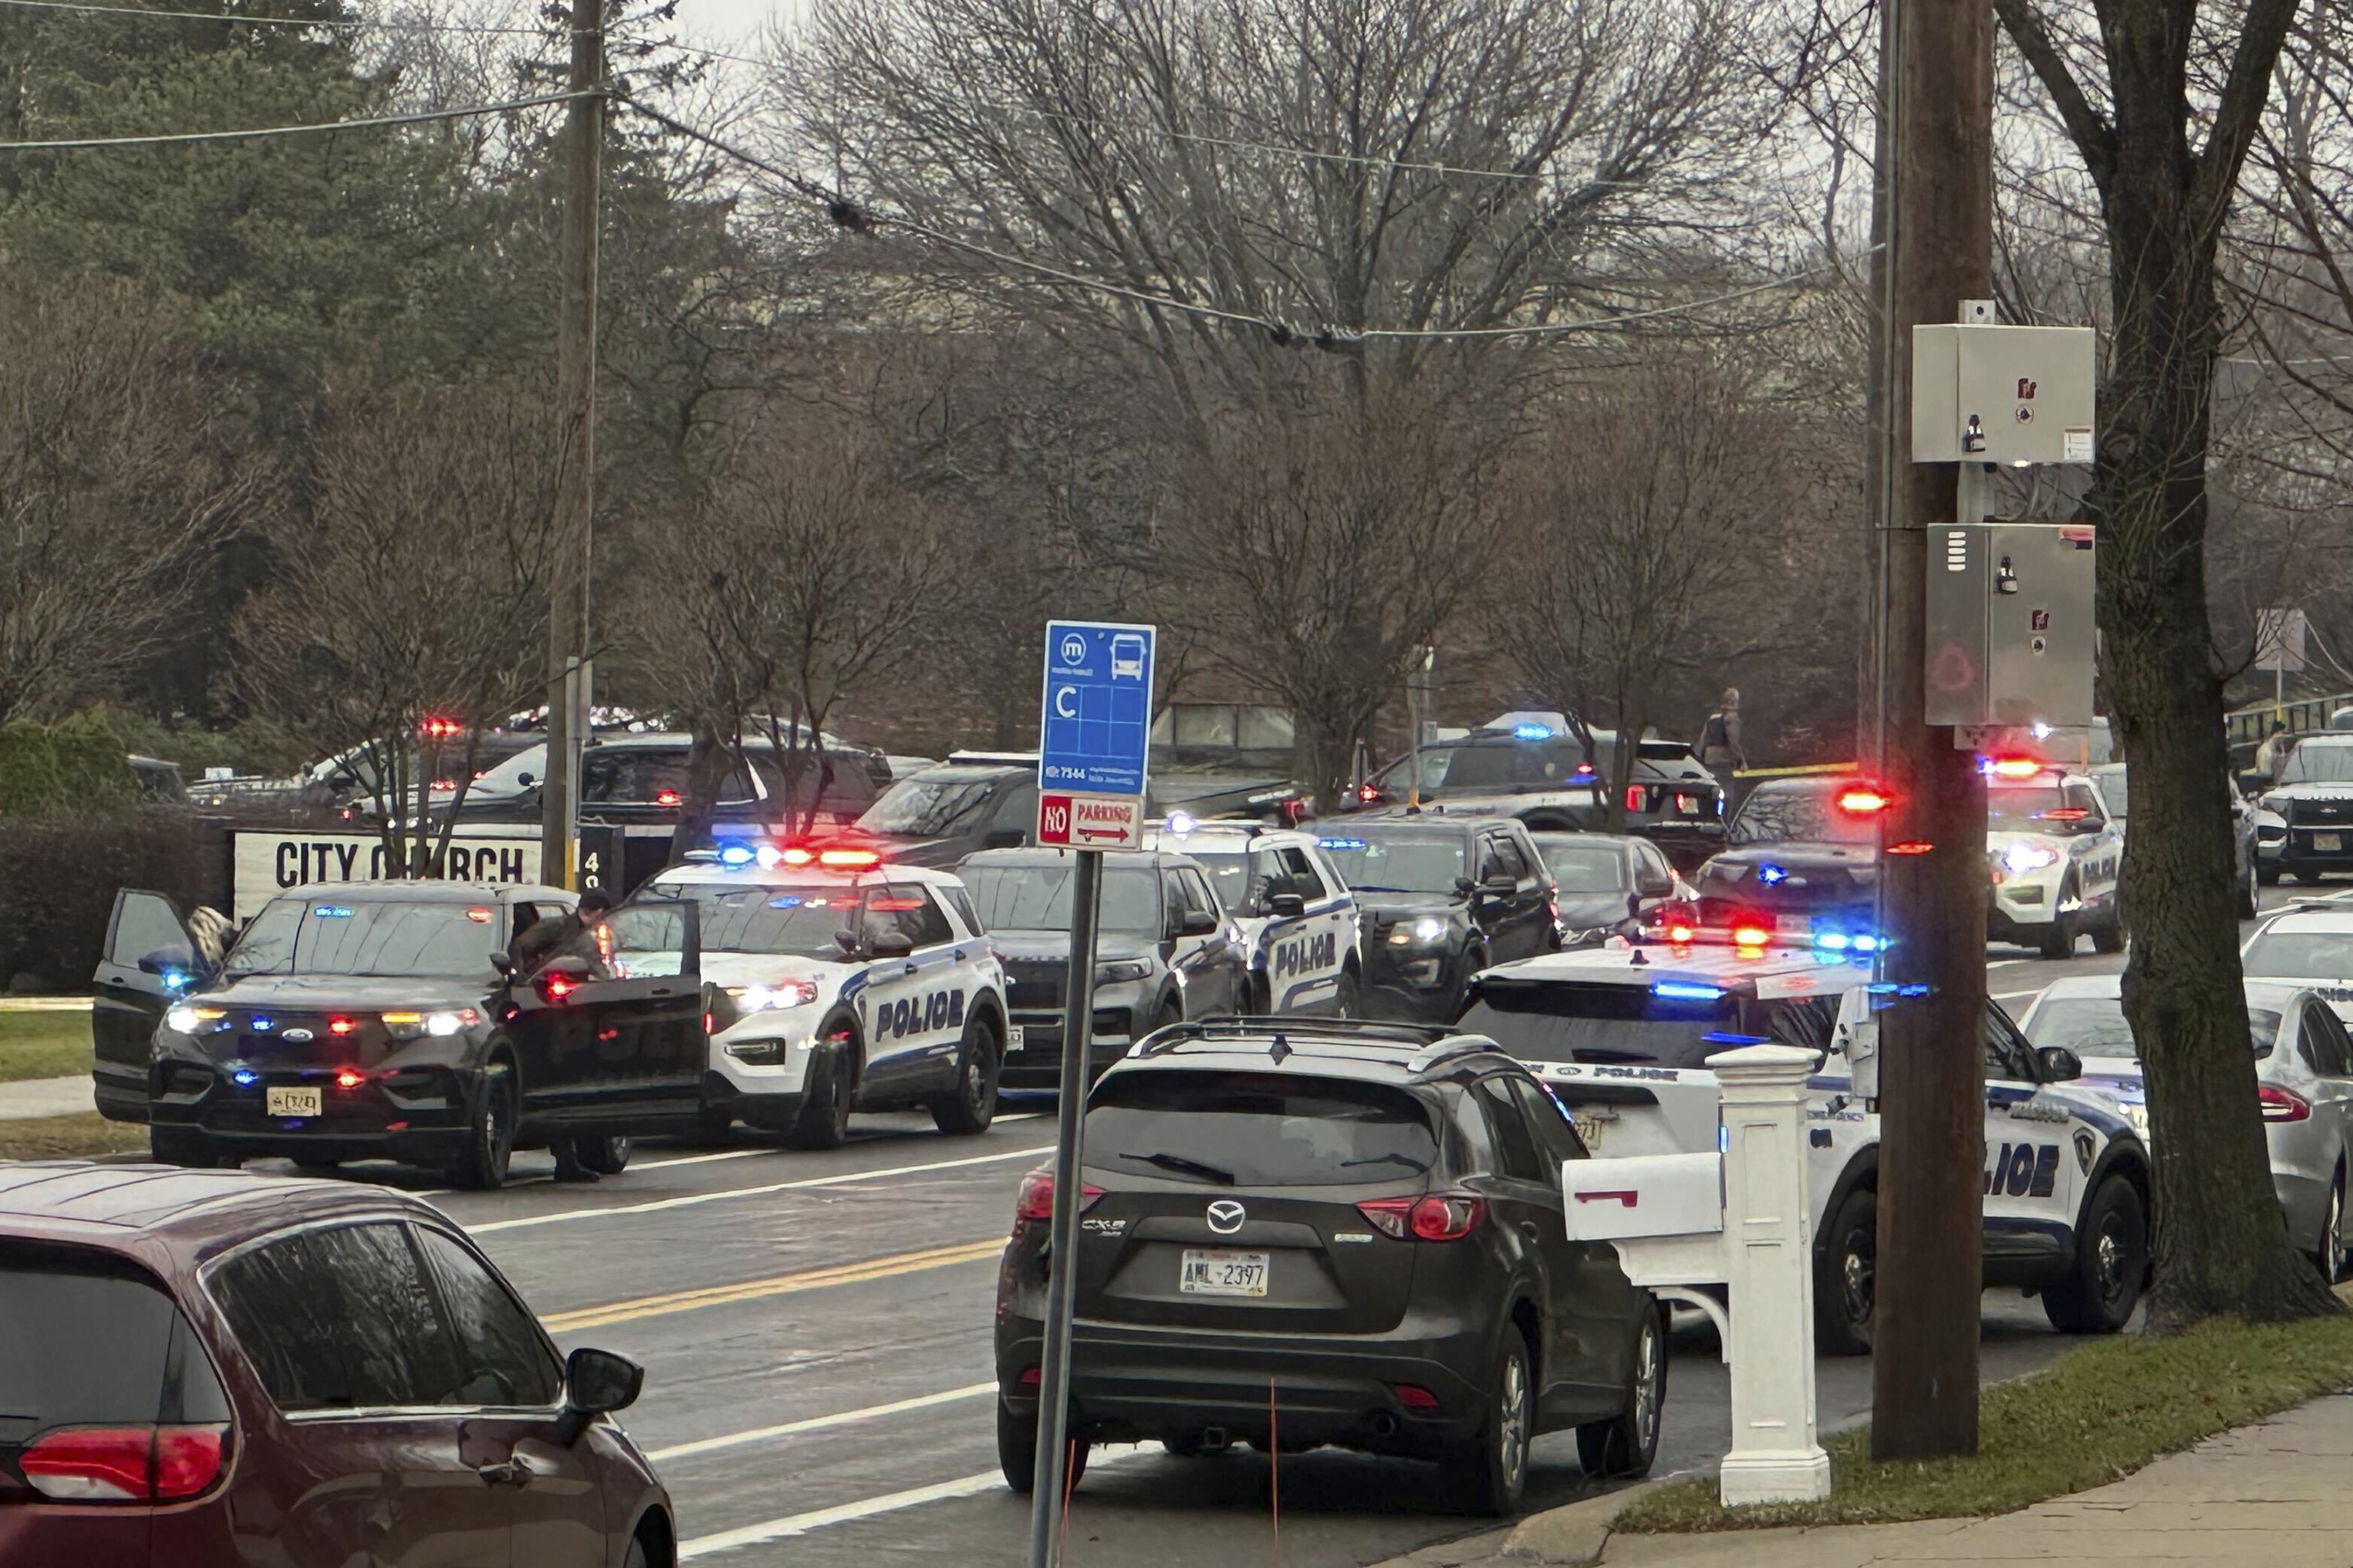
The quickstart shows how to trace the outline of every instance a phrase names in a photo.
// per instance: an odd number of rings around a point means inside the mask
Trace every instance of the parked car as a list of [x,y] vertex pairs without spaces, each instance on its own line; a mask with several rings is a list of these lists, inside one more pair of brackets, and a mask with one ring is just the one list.
[[1362,816],[1331,824],[1318,841],[1355,892],[1363,922],[1364,1005],[1367,1015],[1449,1023],[1457,1016],[1471,978],[1486,966],[1556,949],[1560,940],[1553,879],[1525,826],[1514,819],[1409,808],[1401,814]]
[[[2244,987],[2258,1078],[2258,1099],[2277,1197],[2291,1237],[2334,1282],[2346,1273],[2348,1256],[2347,1208],[2348,1133],[2353,1133],[2353,1043],[2327,997],[2304,986],[2248,980]],[[2074,1052],[2082,1063],[2084,1083],[2112,1089],[2144,1139],[2149,1132],[2143,1071],[2123,1006],[2119,974],[2057,979],[2036,998],[2021,1021],[2021,1028],[2037,1048],[2057,1046]]]
[[1696,897],[1655,844],[1643,837],[1590,833],[1538,833],[1531,835],[1546,867],[1556,883],[1556,922],[1563,947],[1595,946],[1614,934],[1636,934],[1644,929],[1680,919],[1695,925],[1698,919]]
[[[1091,1443],[1156,1441],[1179,1457],[1220,1453],[1237,1442],[1289,1452],[1327,1445],[1438,1462],[1458,1505],[1474,1513],[1511,1512],[1523,1496],[1529,1444],[1542,1433],[1573,1429],[1588,1472],[1610,1478],[1642,1475],[1655,1458],[1666,1375],[1664,1316],[1653,1297],[1628,1283],[1610,1247],[1567,1239],[1561,1166],[1588,1157],[1567,1117],[1529,1072],[1487,1040],[1440,1027],[1327,1020],[1224,1019],[1171,1026],[1103,1075],[1086,1108],[1082,1246],[1077,1251],[1069,1427],[1081,1464]],[[1023,1182],[999,1278],[995,1337],[999,1460],[1013,1490],[1031,1490],[1053,1175],[1042,1168]]]
[[651,1568],[674,1562],[673,1507],[648,1459],[612,1417],[638,1396],[643,1372],[620,1355],[584,1347],[564,1358],[501,1273],[453,1223],[424,1202],[382,1188],[144,1166],[33,1162],[0,1167],[0,1563],[83,1568]]
[[[2253,920],[2259,914],[2261,875],[2259,846],[2267,816],[2280,840],[2284,838],[2284,826],[2274,815],[2260,811],[2254,802],[2242,794],[2234,778],[2225,781],[2232,824],[2234,901],[2241,920]],[[2120,858],[2123,839],[2128,836],[2128,784],[2125,763],[2104,763],[2090,768],[2089,775],[2108,818],[2118,830]]]

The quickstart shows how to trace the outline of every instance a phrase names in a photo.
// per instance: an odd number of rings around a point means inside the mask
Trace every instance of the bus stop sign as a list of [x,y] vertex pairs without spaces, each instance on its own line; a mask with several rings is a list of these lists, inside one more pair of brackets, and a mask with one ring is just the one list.
[[1155,628],[1150,626],[1058,620],[1049,622],[1045,640],[1040,731],[1039,843],[1099,849],[1139,847],[1148,765]]

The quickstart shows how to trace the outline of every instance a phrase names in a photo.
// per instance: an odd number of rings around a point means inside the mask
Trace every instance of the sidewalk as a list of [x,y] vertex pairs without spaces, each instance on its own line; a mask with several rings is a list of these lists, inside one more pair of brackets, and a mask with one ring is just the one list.
[[0,1121],[45,1118],[89,1112],[95,1110],[91,1079],[88,1073],[58,1078],[0,1082]]
[[1870,1526],[1726,1531],[1695,1535],[1612,1535],[1606,1525],[1627,1494],[1599,1498],[1533,1516],[1513,1530],[1415,1553],[1382,1568],[1507,1568],[1605,1563],[1610,1568],[1864,1568],[1871,1563],[1979,1564],[1990,1562],[2183,1559],[2285,1568],[2343,1568],[2353,1557],[2346,1538],[2353,1530],[2353,1394],[2331,1395],[2161,1459],[2112,1485],[1994,1518]]

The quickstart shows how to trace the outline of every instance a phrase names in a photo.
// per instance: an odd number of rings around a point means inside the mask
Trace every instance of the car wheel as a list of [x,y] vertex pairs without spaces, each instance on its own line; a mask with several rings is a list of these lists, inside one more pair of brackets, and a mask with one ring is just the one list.
[[[997,1440],[1000,1468],[1011,1491],[1025,1496],[1034,1491],[1037,1477],[1035,1459],[1039,1427],[1035,1417],[1023,1417],[1013,1413],[1000,1397],[997,1411]],[[1068,1487],[1074,1489],[1085,1472],[1089,1451],[1086,1443],[1073,1443],[1069,1463]]]
[[1814,1331],[1817,1353],[1826,1356],[1857,1356],[1870,1353],[1874,1335],[1876,1218],[1875,1189],[1861,1186],[1844,1197],[1826,1233],[1824,1245],[1817,1256]]
[[617,1175],[626,1169],[631,1152],[631,1138],[628,1135],[608,1134],[579,1136],[572,1141],[573,1156],[585,1170],[598,1175]]
[[851,1102],[854,1095],[851,1054],[855,1047],[855,1037],[846,1026],[838,1026],[826,1036],[830,1050],[826,1053],[822,1072],[812,1063],[812,1082],[786,1140],[791,1147],[808,1151],[836,1148],[845,1142]]
[[629,1543],[623,1563],[623,1568],[649,1568],[649,1559],[643,1538],[633,1538]]
[[1637,1479],[1648,1473],[1655,1459],[1661,1430],[1661,1408],[1665,1392],[1667,1371],[1662,1314],[1654,1301],[1647,1305],[1638,1327],[1621,1414],[1609,1420],[1579,1426],[1576,1434],[1580,1462],[1588,1476],[1598,1479]]
[[987,1131],[997,1108],[1001,1055],[996,1027],[986,1014],[968,1014],[964,1038],[958,1055],[955,1085],[950,1093],[934,1101],[930,1109],[938,1131],[950,1135],[975,1135]]
[[2071,960],[2073,956],[2077,934],[2073,917],[2071,913],[2057,916],[2040,939],[2038,944],[2039,954],[2044,960],[2056,962]]
[[2076,1234],[2076,1257],[2067,1274],[2043,1289],[2042,1297],[2046,1317],[2053,1328],[2067,1333],[2112,1334],[2123,1329],[2137,1304],[2147,1272],[2148,1246],[2145,1211],[2138,1193],[2124,1176],[2112,1174],[2105,1180],[2086,1206]]
[[2347,1177],[2345,1165],[2340,1158],[2332,1184],[2323,1227],[2318,1238],[2318,1247],[2314,1256],[2326,1281],[2333,1286],[2346,1276],[2349,1250],[2344,1238]]
[[204,1133],[159,1127],[150,1123],[149,1133],[151,1159],[158,1163],[199,1169],[216,1168],[225,1163],[215,1151],[210,1140]]
[[2255,879],[2261,887],[2277,886],[2282,878],[2282,868],[2276,863],[2266,864],[2258,859],[2255,870]]
[[1502,1345],[1484,1420],[1472,1444],[1444,1467],[1453,1479],[1462,1511],[1488,1517],[1506,1515],[1517,1510],[1525,1490],[1529,1445],[1534,1434],[1534,1405],[1529,1349],[1516,1324],[1504,1325]]
[[2092,933],[2094,952],[2106,956],[2122,952],[2126,946],[2129,931],[2119,899],[2113,903],[2110,920],[2104,925],[2095,929]]
[[2239,918],[2243,921],[2256,919],[2259,913],[2259,867],[2251,856],[2246,873],[2242,881],[2237,899]]
[[451,1173],[453,1184],[464,1189],[484,1191],[496,1190],[506,1183],[515,1136],[513,1078],[503,1059],[491,1062],[482,1070],[464,1150]]
[[1361,1009],[1360,986],[1357,974],[1352,970],[1344,970],[1339,979],[1334,1004],[1334,1016],[1345,1020],[1359,1017]]

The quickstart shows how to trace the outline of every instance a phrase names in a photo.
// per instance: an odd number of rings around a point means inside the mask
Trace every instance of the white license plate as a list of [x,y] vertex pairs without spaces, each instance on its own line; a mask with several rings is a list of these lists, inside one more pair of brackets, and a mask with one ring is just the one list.
[[2342,835],[2331,833],[2322,833],[2314,835],[2314,847],[2316,851],[2332,852],[2342,850]]
[[273,1088],[266,1090],[266,1113],[272,1116],[299,1117],[317,1116],[322,1113],[323,1102],[322,1089],[315,1088]]
[[1180,1288],[1182,1293],[1237,1297],[1264,1297],[1268,1292],[1271,1256],[1264,1252],[1216,1249],[1187,1249],[1182,1253]]
[[1021,1026],[1009,1026],[1008,1031],[1007,1054],[1020,1053],[1026,1049],[1025,1028]]
[[1583,1114],[1575,1114],[1572,1119],[1577,1135],[1588,1152],[1597,1152],[1602,1141],[1607,1124],[1603,1118]]

